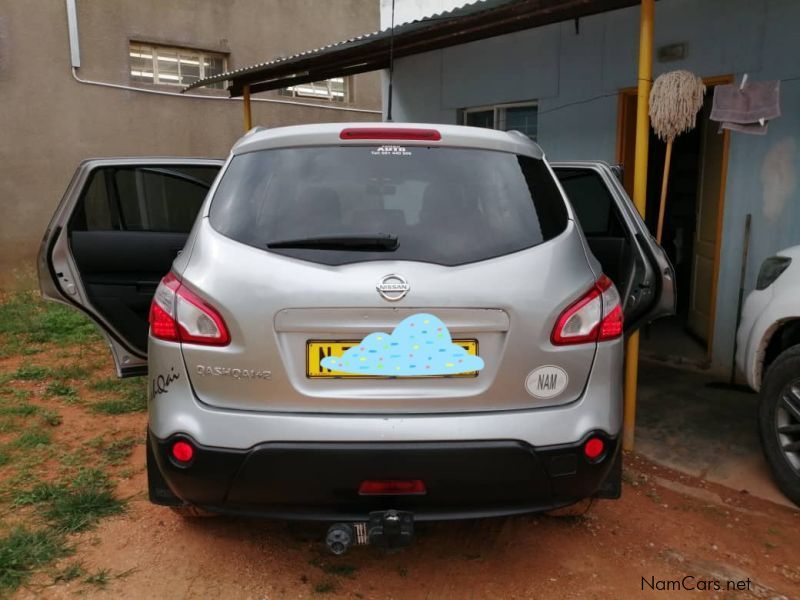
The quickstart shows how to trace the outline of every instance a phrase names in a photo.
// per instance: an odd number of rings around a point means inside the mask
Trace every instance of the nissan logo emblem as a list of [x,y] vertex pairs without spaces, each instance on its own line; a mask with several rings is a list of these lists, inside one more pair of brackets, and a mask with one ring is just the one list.
[[387,301],[397,301],[405,297],[410,289],[410,286],[404,277],[396,274],[389,274],[380,279],[376,287],[379,294]]

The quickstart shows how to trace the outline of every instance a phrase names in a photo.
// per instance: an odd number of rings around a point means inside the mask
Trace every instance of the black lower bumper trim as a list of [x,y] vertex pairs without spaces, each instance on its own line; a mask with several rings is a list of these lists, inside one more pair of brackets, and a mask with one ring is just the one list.
[[[516,440],[469,441],[459,442],[343,443],[274,442],[260,444],[247,450],[222,449],[199,445],[187,436],[177,435],[164,440],[149,436],[153,457],[162,479],[179,500],[219,513],[303,520],[364,520],[370,512],[390,509],[413,512],[416,520],[441,520],[484,517],[542,511],[568,505],[595,494],[607,478],[618,453],[617,439],[601,432],[592,432],[604,440],[607,450],[601,461],[589,461],[583,455],[581,443],[537,448]],[[361,496],[358,492],[361,482],[369,479],[422,479],[427,487],[424,495],[392,496]],[[189,467],[178,464],[170,456],[170,448],[179,438],[188,441],[195,447],[195,455]]]

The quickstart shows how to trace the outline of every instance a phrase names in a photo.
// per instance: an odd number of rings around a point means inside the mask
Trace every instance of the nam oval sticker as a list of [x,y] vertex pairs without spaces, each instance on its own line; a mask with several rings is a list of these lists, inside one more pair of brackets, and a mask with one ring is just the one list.
[[529,394],[536,398],[543,399],[549,399],[560,395],[566,387],[568,382],[568,376],[565,370],[560,367],[552,365],[548,365],[539,367],[531,372],[527,377],[525,382],[525,386]]

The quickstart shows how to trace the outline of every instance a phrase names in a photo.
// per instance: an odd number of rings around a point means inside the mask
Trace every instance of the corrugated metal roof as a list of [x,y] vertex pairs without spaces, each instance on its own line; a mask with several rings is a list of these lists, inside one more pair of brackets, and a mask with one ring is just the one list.
[[639,0],[477,0],[456,8],[396,26],[392,35],[391,28],[362,35],[321,47],[237,69],[198,81],[184,89],[184,91],[222,81],[231,81],[230,91],[232,96],[240,96],[244,85],[250,85],[253,92],[282,88],[291,85],[386,68],[389,60],[389,44],[393,45],[393,54],[397,58],[559,21],[637,4]]

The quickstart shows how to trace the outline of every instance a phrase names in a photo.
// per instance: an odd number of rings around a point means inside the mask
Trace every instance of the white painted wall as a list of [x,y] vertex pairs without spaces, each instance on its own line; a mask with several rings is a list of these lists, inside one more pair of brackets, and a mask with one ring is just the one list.
[[[395,25],[397,25],[426,17],[467,4],[468,0],[395,0]],[[391,22],[392,0],[380,0],[380,24],[382,30],[391,27]]]
[[[662,0],[656,3],[655,45],[688,42],[688,57],[683,61],[655,64],[655,74],[684,67],[702,76],[735,75],[737,82],[746,71],[752,80],[781,78],[783,116],[771,123],[766,136],[732,135],[729,159],[713,362],[717,368],[728,368],[733,345],[743,226],[746,213],[754,215],[746,289],[752,289],[761,261],[781,248],[800,243],[800,36],[795,32],[800,19],[800,3],[796,0]],[[638,6],[581,19],[577,33],[574,22],[561,23],[396,60],[395,68],[393,120],[456,123],[458,109],[492,103],[537,100],[539,104],[538,140],[551,159],[600,159],[611,161],[615,159],[618,90],[637,85]],[[432,7],[441,3],[399,0],[397,5]]]

